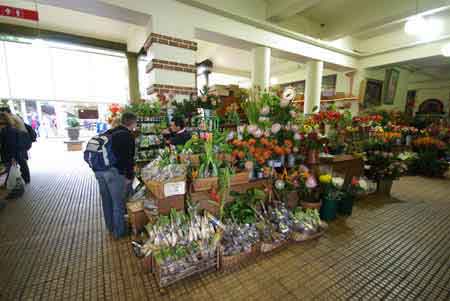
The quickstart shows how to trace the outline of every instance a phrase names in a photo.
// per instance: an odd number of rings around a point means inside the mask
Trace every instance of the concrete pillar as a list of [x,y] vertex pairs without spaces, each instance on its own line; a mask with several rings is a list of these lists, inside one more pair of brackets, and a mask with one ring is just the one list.
[[23,119],[27,124],[28,122],[28,121],[26,109],[26,105],[25,100],[21,100],[20,102],[21,108],[21,114]]
[[257,47],[252,49],[252,71],[251,73],[252,87],[258,87],[262,89],[268,89],[270,85],[270,75],[271,53],[271,49],[267,47]]
[[159,95],[169,96],[173,96],[175,101],[179,101],[184,99],[188,99],[191,93],[197,95],[196,78],[197,74],[196,59],[197,43],[193,40],[193,36],[173,35],[169,35],[159,32],[152,32],[145,43],[144,47],[147,51],[147,55],[149,63],[146,67],[146,71],[149,77],[150,86],[146,90],[151,99]]
[[138,63],[138,54],[136,53],[127,52],[126,55],[127,55],[128,67],[129,89],[129,97],[130,103],[133,103],[138,101],[141,99],[139,87]]
[[40,123],[42,124],[43,120],[42,105],[43,104],[39,101],[36,101],[36,105],[38,118]]
[[[304,107],[304,113],[309,114],[319,112],[320,108],[321,91],[323,71],[323,63],[324,62],[320,61],[313,60],[306,63],[306,68],[307,72],[306,77],[305,98]],[[314,112],[314,107],[316,109]]]

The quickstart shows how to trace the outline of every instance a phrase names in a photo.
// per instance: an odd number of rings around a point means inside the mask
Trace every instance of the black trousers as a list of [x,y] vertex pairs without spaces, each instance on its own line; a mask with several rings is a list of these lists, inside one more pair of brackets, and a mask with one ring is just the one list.
[[18,165],[19,163],[21,175],[26,184],[30,182],[30,172],[27,161],[26,159],[21,159],[17,161]]

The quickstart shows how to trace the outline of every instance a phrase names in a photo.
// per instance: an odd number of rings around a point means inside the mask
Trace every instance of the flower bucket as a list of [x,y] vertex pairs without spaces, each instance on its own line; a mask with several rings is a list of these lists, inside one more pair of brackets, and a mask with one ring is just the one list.
[[346,216],[350,216],[352,215],[353,203],[354,197],[349,195],[344,197],[338,202],[338,206],[337,210],[338,214]]
[[377,184],[377,193],[381,195],[390,196],[393,183],[393,180],[379,180]]
[[407,135],[405,139],[405,142],[406,146],[410,146],[412,141],[412,137],[411,135]]
[[335,200],[324,199],[322,206],[320,209],[320,218],[326,221],[331,221],[336,219],[337,215],[337,201]]

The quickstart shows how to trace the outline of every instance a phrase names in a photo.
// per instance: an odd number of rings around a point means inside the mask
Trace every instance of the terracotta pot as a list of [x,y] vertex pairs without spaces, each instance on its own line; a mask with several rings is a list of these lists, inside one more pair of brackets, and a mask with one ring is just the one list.
[[309,150],[308,152],[307,163],[310,164],[315,164],[319,163],[319,151],[317,150]]
[[307,209],[317,209],[319,210],[321,208],[322,204],[321,202],[313,202],[301,201],[300,205],[301,205],[302,208]]

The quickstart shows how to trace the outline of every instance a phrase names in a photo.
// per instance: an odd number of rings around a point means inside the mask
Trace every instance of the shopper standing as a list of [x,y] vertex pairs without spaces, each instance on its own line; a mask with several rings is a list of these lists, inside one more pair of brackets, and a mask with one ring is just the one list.
[[28,165],[28,150],[31,148],[33,140],[25,125],[23,121],[20,117],[15,115],[11,113],[10,109],[4,107],[0,109],[1,114],[6,114],[1,118],[7,118],[9,122],[9,127],[11,128],[5,130],[5,143],[12,141],[14,132],[16,141],[12,144],[10,144],[10,151],[11,151],[10,155],[13,155],[16,162],[20,167],[21,174],[23,179],[26,184],[30,183],[30,171]]
[[134,175],[135,138],[132,134],[137,125],[137,118],[133,113],[124,112],[121,118],[121,124],[105,133],[110,135],[112,142],[112,151],[117,162],[110,168],[104,171],[96,171],[95,173],[99,186],[102,201],[105,223],[108,230],[112,233],[115,238],[119,238],[125,235],[127,231],[124,217],[125,213],[125,202],[129,192]]
[[[5,165],[7,170],[7,175],[5,183],[6,184],[10,175],[11,167],[17,164],[22,161],[23,152],[20,149],[20,144],[19,140],[20,132],[14,126],[14,121],[9,114],[4,112],[0,112],[0,134],[1,156],[2,161]],[[6,198],[6,199],[10,199],[14,198],[19,197],[24,193],[24,189],[23,184],[17,189],[11,190]]]

